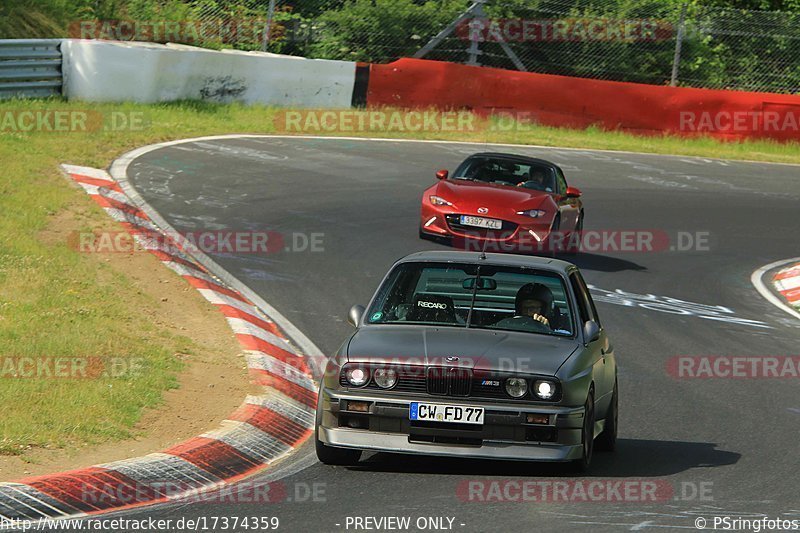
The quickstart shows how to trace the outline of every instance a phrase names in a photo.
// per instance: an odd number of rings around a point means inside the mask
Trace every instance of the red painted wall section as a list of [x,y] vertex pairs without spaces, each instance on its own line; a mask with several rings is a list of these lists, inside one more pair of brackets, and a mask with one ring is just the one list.
[[607,129],[617,129],[639,134],[711,135],[730,140],[753,138],[769,138],[781,141],[800,141],[800,96],[749,92],[668,87],[519,72],[425,60],[401,59],[393,63],[371,66],[367,98],[367,107],[390,106],[416,108],[469,109],[482,114],[497,112],[521,113],[544,125],[575,128],[584,128],[594,124]]

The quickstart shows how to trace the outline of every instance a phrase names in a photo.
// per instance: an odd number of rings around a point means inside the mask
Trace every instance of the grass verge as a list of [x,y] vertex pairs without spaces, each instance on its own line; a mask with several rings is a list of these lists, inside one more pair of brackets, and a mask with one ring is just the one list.
[[[61,176],[57,164],[65,162],[103,168],[121,153],[142,145],[186,137],[232,133],[281,133],[273,124],[283,111],[275,108],[204,104],[187,102],[157,105],[112,104],[90,105],[78,102],[17,100],[0,102],[0,160],[4,165],[0,183],[0,398],[4,413],[0,420],[0,454],[23,453],[27,447],[77,446],[128,437],[145,409],[160,404],[164,391],[174,386],[182,364],[175,354],[196,351],[190,340],[148,320],[139,310],[152,303],[126,279],[112,274],[99,257],[78,253],[65,242],[50,242],[44,235],[65,211],[79,204],[87,214],[79,220],[84,232],[108,222],[102,211]],[[643,137],[591,129],[581,131],[535,126],[499,131],[482,122],[475,131],[428,132],[422,136],[427,139],[509,143],[620,150],[705,157],[800,163],[800,145],[762,141],[735,143],[673,137]],[[15,378],[9,374],[21,358],[97,358],[136,361],[137,373],[91,379]],[[24,132],[21,112],[72,112],[71,118],[86,112],[91,118],[88,129],[67,127],[67,131],[50,131],[46,123]],[[420,133],[367,131],[360,133],[342,132],[338,135],[419,138]],[[115,120],[116,128],[104,128]]]

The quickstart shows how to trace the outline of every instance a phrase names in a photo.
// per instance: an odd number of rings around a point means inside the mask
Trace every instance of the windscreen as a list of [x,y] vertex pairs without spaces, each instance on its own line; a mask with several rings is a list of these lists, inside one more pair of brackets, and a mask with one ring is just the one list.
[[553,171],[549,166],[533,163],[528,163],[501,158],[481,157],[473,157],[466,160],[455,172],[454,179],[459,179],[526,188],[548,192],[556,191]]
[[373,324],[417,324],[504,330],[567,336],[573,336],[573,320],[564,282],[559,275],[533,269],[487,265],[438,263],[404,263],[395,268],[381,287],[367,315],[367,322]]

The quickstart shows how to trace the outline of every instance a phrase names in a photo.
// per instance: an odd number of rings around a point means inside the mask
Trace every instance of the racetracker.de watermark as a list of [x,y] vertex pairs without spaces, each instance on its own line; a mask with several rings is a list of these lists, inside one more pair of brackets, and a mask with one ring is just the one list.
[[673,252],[711,252],[711,233],[706,231],[679,231],[673,234],[665,230],[583,230],[580,235],[561,231],[550,232],[531,229],[527,231],[520,231],[516,238],[510,238],[508,234],[500,231],[466,231],[461,235],[454,236],[451,241],[454,247],[470,251],[503,252],[555,253],[575,248],[587,253],[650,253]]
[[260,504],[292,502],[297,503],[323,503],[327,501],[327,484],[323,482],[308,483],[304,482],[288,483],[282,481],[270,482],[245,481],[216,488],[200,489],[194,484],[172,481],[152,481],[144,483],[133,482],[126,480],[117,482],[112,480],[95,484],[84,483],[80,487],[80,500],[85,503],[96,505],[130,505],[162,499],[185,503],[222,504]]
[[800,356],[744,356],[704,355],[698,356],[680,355],[668,359],[666,363],[666,370],[668,375],[677,379],[773,379],[800,378]]
[[141,111],[112,111],[37,109],[14,110],[0,110],[0,133],[24,133],[37,132],[70,133],[144,131],[149,127],[149,122],[145,113]]
[[703,481],[688,481],[672,483],[668,480],[632,478],[628,479],[592,479],[578,480],[521,480],[517,479],[465,480],[458,483],[455,493],[460,501],[474,503],[630,503],[659,503],[675,501],[713,501],[713,482]]
[[119,231],[71,232],[67,239],[69,247],[81,253],[127,253],[157,250],[174,254],[185,252],[190,254],[198,252],[216,254],[271,254],[283,252],[299,253],[312,252],[324,252],[324,233],[307,233],[297,232],[285,234],[273,231],[239,231],[217,230],[190,232],[172,232],[165,234],[153,231],[142,230],[129,232]]
[[[217,41],[223,43],[236,43],[242,41],[261,42],[264,32],[266,23],[265,19],[252,18],[230,19],[188,20],[173,21],[161,20],[82,20],[74,21],[69,24],[68,33],[70,38],[83,39],[125,41],[196,44],[211,41]],[[277,34],[271,33],[272,40]]]
[[72,356],[68,357],[50,356],[2,356],[0,360],[0,379],[63,379],[70,380],[116,378],[130,378],[140,376],[146,364],[145,359],[133,357],[90,357]]
[[752,132],[777,133],[800,133],[800,111],[787,109],[782,111],[719,111],[711,112],[681,111],[679,115],[679,128],[681,132],[692,133],[747,133]]
[[670,21],[655,19],[580,18],[556,19],[474,19],[462,22],[456,27],[456,35],[462,40],[484,42],[627,42],[653,42],[669,40],[674,37],[674,28]]
[[326,133],[380,133],[403,132],[409,133],[464,132],[493,132],[518,133],[535,131],[539,124],[538,113],[531,111],[511,111],[495,110],[485,113],[477,113],[467,110],[399,109],[379,109],[355,110],[291,110],[278,112],[272,121],[276,131],[287,133],[321,134]]

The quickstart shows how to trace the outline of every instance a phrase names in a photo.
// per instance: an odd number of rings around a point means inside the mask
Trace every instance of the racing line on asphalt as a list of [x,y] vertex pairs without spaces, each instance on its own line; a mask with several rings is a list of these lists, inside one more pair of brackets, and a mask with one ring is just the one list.
[[[513,481],[566,478],[558,466],[371,454],[355,468],[326,467],[308,459],[313,447],[306,445],[285,469],[287,488],[321,483],[325,497],[318,501],[288,501],[259,508],[247,503],[169,505],[124,513],[127,517],[228,515],[280,517],[282,530],[342,531],[346,516],[454,516],[459,531],[487,531],[502,520],[509,530],[534,524],[547,531],[592,522],[594,530],[614,531],[636,527],[692,527],[697,514],[797,513],[794,455],[799,421],[795,412],[798,379],[681,379],[669,374],[667,365],[678,356],[795,356],[800,322],[766,301],[750,282],[751,273],[766,264],[795,255],[798,166],[537,147],[497,149],[553,160],[564,169],[569,183],[583,190],[587,230],[658,230],[669,235],[706,233],[709,246],[682,251],[632,252],[594,250],[574,259],[593,288],[601,318],[615,342],[620,368],[620,444],[615,455],[597,455],[591,479],[656,479],[672,484],[676,497],[668,501],[609,503],[477,503],[458,496],[458,485],[468,480]],[[264,300],[325,354],[331,354],[351,331],[345,317],[351,304],[366,303],[392,261],[410,252],[442,246],[417,239],[419,197],[440,167],[452,169],[469,154],[494,148],[467,144],[246,136],[183,142],[141,152],[125,161],[128,183],[165,221],[178,230],[278,231],[293,250],[272,254],[210,253],[211,259],[259,298]],[[686,489],[710,482],[711,498],[687,497]],[[302,239],[321,233],[322,250],[311,251]]]

